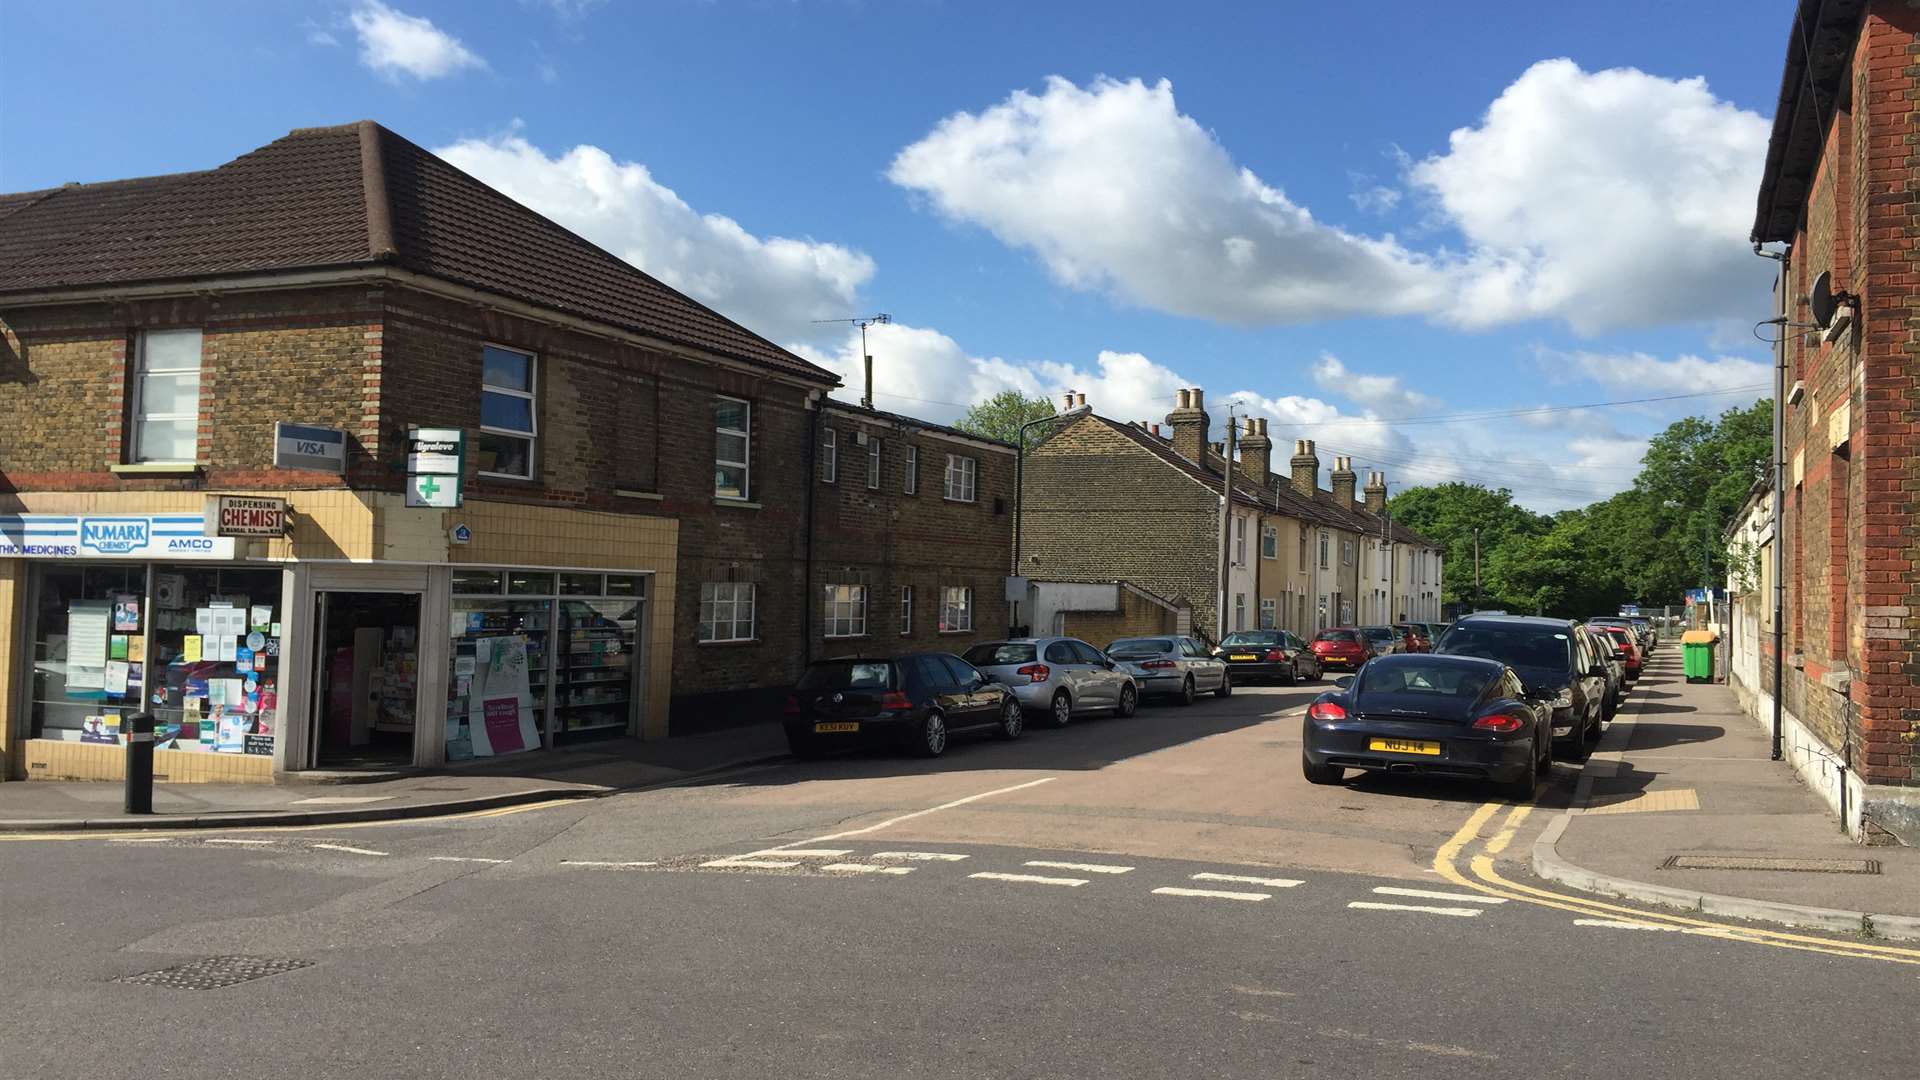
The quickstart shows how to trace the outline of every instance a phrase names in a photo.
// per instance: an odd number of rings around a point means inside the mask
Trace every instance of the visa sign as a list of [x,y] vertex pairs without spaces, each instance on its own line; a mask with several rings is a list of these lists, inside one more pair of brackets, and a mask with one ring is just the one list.
[[82,547],[106,554],[123,554],[145,549],[149,546],[151,524],[149,518],[83,518],[80,523],[80,542]]

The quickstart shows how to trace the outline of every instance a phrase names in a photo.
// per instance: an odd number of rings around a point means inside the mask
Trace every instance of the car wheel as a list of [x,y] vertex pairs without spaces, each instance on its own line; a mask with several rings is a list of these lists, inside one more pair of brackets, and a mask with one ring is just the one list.
[[1303,755],[1302,760],[1302,769],[1304,777],[1310,784],[1324,786],[1343,784],[1345,770],[1341,767],[1329,764],[1317,765]]
[[1300,675],[1297,666],[1289,664],[1282,680],[1283,684],[1290,687],[1297,685],[1300,681]]
[[1116,715],[1122,718],[1132,717],[1136,713],[1138,704],[1138,696],[1135,688],[1130,685],[1121,689],[1116,711]]
[[930,710],[919,726],[919,736],[914,747],[915,753],[920,757],[935,758],[944,753],[948,742],[948,731],[942,714],[937,710]]
[[1050,720],[1053,727],[1062,728],[1068,726],[1072,718],[1072,702],[1066,691],[1057,691],[1053,698],[1050,707]]
[[1179,704],[1186,706],[1192,705],[1196,699],[1196,693],[1194,681],[1189,674],[1184,682],[1178,698]]
[[1221,674],[1221,680],[1219,685],[1214,692],[1217,697],[1224,698],[1231,696],[1233,687],[1230,673],[1223,671]]
[[1517,803],[1529,802],[1532,798],[1537,784],[1534,770],[1528,770],[1515,779],[1497,785],[1497,790],[1502,797]]
[[1024,730],[1024,712],[1016,699],[1009,698],[1003,702],[1000,722],[997,733],[1004,740],[1013,740],[1018,738]]

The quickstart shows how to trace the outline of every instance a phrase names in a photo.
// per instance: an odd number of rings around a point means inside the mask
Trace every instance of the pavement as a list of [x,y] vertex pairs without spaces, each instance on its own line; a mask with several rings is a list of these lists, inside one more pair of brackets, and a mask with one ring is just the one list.
[[1533,846],[1533,871],[1544,878],[1591,891],[1704,912],[1841,931],[1867,931],[1889,937],[1920,939],[1920,848],[1864,846],[1849,838],[1826,807],[1783,762],[1770,761],[1770,734],[1739,706],[1725,683],[1688,683],[1682,675],[1679,649],[1666,646],[1656,656],[1587,764],[1569,809],[1543,831]]
[[785,756],[788,749],[778,724],[763,724],[655,742],[620,740],[454,764],[443,768],[329,773],[273,785],[155,784],[152,815],[125,814],[123,786],[119,783],[34,781],[0,783],[0,831],[72,831],[329,824],[423,817],[487,810],[551,799],[585,798],[676,783]]

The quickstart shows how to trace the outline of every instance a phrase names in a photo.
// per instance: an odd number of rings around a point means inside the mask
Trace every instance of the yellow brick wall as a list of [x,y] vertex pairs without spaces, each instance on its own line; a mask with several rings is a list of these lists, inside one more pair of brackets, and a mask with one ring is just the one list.
[[[125,747],[29,738],[22,745],[27,780],[119,781],[124,778]],[[155,751],[155,780],[165,782],[186,783],[268,784],[273,782],[272,757],[161,749]]]
[[1081,639],[1101,648],[1120,638],[1177,633],[1177,613],[1150,601],[1125,588],[1120,588],[1121,610],[1117,612],[1067,612],[1065,616],[1065,633]]

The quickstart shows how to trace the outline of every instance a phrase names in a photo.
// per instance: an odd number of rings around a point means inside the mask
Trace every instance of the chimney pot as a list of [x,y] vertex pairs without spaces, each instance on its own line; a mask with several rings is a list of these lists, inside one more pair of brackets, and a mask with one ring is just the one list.
[[1257,428],[1258,434],[1264,437],[1268,435],[1268,422],[1266,418],[1262,417],[1257,419]]
[[1193,388],[1190,393],[1191,395],[1191,406],[1196,409],[1204,409],[1204,392],[1202,388]]
[[1074,396],[1072,392],[1066,392],[1062,394],[1063,406],[1063,411],[1070,410],[1073,406],[1073,400]]
[[1075,407],[1086,406],[1086,395],[1083,393],[1077,393],[1075,396]]
[[1181,409],[1186,409],[1191,407],[1191,391],[1183,388],[1177,391],[1177,407]]

